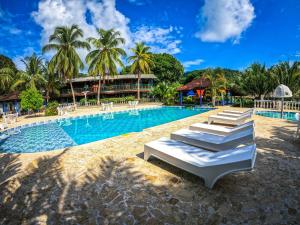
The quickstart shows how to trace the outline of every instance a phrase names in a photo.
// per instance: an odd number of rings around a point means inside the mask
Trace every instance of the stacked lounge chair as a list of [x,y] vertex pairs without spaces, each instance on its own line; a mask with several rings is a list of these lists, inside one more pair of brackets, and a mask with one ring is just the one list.
[[[171,139],[163,138],[147,143],[144,148],[144,159],[147,160],[152,156],[160,159],[166,162],[203,178],[207,187],[212,188],[217,180],[228,173],[247,170],[252,170],[254,166],[256,157],[256,147],[254,137],[254,121],[246,122],[245,121],[234,127],[227,127],[202,123],[197,123],[190,126],[189,129],[182,129],[175,132],[171,133]],[[228,118],[235,118],[233,117],[225,117]]]

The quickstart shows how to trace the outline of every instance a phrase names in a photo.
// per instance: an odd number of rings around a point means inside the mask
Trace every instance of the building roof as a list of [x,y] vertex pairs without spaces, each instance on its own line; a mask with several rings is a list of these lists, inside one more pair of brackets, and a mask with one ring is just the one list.
[[19,91],[16,91],[6,94],[0,96],[0,102],[13,101],[18,100],[19,98],[20,91],[19,93]]
[[182,87],[177,88],[177,91],[187,91],[202,87],[203,88],[204,88],[208,87],[210,83],[209,80],[206,79],[201,77],[202,78],[195,79],[185,85],[181,86]]
[[[137,79],[137,75],[133,74],[124,74],[124,75],[106,76],[106,80],[113,80],[130,79]],[[92,81],[99,80],[99,76],[96,77],[92,76],[88,76],[84,77],[80,77],[72,79],[72,82],[81,82]],[[142,74],[141,77],[143,79],[156,79],[157,77],[153,74]]]

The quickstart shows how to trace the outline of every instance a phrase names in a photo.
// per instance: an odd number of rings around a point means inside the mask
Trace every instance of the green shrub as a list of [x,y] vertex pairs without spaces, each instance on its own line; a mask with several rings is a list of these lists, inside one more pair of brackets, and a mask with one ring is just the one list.
[[97,99],[88,99],[88,102],[92,104],[96,104],[97,103]]
[[193,98],[190,96],[188,97],[183,97],[183,103],[186,104],[194,104],[195,103]]
[[254,106],[254,100],[249,98],[236,98],[234,103],[231,105],[234,107],[238,107],[253,108]]
[[44,100],[41,94],[35,89],[32,88],[21,92],[20,96],[21,102],[21,107],[23,110],[30,111],[34,111],[34,112],[38,110],[43,106],[43,102]]
[[53,102],[48,103],[48,104],[45,111],[45,115],[47,116],[51,116],[58,115],[57,107],[59,106],[58,102],[55,101]]

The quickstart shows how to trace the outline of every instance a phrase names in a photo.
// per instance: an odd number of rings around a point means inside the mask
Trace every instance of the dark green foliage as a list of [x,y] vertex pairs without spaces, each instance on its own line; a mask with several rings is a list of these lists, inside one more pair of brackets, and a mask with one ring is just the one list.
[[3,55],[0,55],[0,69],[5,68],[9,68],[15,70],[13,71],[17,71],[16,67],[13,61],[9,58]]
[[254,106],[254,99],[250,98],[239,97],[241,98],[236,98],[235,101],[232,106],[236,107],[240,107],[253,108]]
[[32,88],[21,92],[20,96],[21,102],[21,107],[23,110],[30,111],[34,111],[34,112],[38,110],[42,107],[44,101],[42,96],[36,89]]
[[48,104],[45,111],[45,115],[47,116],[51,116],[58,115],[58,113],[57,109],[59,105],[58,102],[54,101],[49,103]]
[[167,82],[165,83],[181,82],[184,78],[183,73],[184,75],[184,70],[183,66],[176,58],[169,54],[164,53],[162,54],[152,54],[151,58],[154,64],[151,68],[152,73],[156,75],[158,79],[158,82]]
[[163,82],[162,82],[158,84],[151,90],[151,95],[157,98],[165,104],[167,105],[171,105],[175,103],[176,98],[178,94],[177,89],[180,85],[179,83],[174,83],[170,84]]

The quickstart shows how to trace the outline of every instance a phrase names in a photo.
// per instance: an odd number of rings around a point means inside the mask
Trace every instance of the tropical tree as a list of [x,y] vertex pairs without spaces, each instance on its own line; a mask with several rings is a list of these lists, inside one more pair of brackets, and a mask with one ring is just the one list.
[[86,57],[86,61],[89,65],[88,72],[91,75],[95,76],[99,76],[98,87],[97,100],[97,104],[100,105],[101,82],[101,78],[105,79],[106,75],[115,75],[118,73],[117,68],[119,66],[124,67],[124,66],[121,60],[121,57],[126,55],[125,51],[118,46],[125,43],[125,39],[121,37],[121,33],[112,29],[107,30],[99,29],[98,32],[99,38],[88,38],[88,42],[92,44],[95,49],[88,53]]
[[48,67],[49,66],[45,66],[44,69],[43,74],[46,81],[45,84],[46,99],[47,103],[48,103],[51,98],[57,96],[59,96],[60,92],[61,83],[56,74],[52,72],[51,71]]
[[209,88],[208,89],[210,93],[212,100],[212,105],[215,106],[216,96],[219,94],[223,95],[226,91],[226,79],[223,73],[214,73],[214,71],[210,69],[207,69],[203,76],[206,79],[210,82]]
[[43,104],[43,98],[39,91],[38,91],[34,88],[30,88],[26,90],[21,92],[20,96],[21,102],[21,107],[23,110],[27,110],[28,112],[31,110],[35,112],[41,108]]
[[56,54],[52,58],[49,63],[49,68],[51,73],[55,73],[64,80],[69,82],[71,88],[74,106],[76,107],[76,102],[75,95],[73,87],[72,80],[75,77],[79,74],[79,70],[84,68],[84,65],[78,54],[76,50],[79,49],[90,49],[90,45],[86,42],[79,39],[83,37],[83,31],[77,25],[73,25],[70,27],[64,26],[60,27],[56,27],[54,32],[49,38],[49,44],[45,45],[42,49],[43,53],[54,50]]
[[181,84],[176,82],[171,84],[170,83],[162,82],[160,83],[159,83],[153,88],[151,90],[150,94],[155,97],[157,98],[165,104],[168,105],[174,104],[176,96],[178,95],[177,89],[180,85]]
[[5,92],[9,90],[12,83],[15,75],[15,71],[13,69],[6,67],[1,69],[0,70],[0,93],[1,93]]
[[270,72],[272,75],[274,79],[275,83],[275,85],[283,84],[289,87],[290,89],[293,93],[293,95],[300,95],[300,62],[292,62],[294,63],[286,62],[282,62],[270,68]]
[[173,56],[169,54],[165,53],[161,54],[153,54],[151,55],[151,59],[153,62],[153,66],[152,64],[151,70],[156,76],[157,77],[159,82],[164,82],[171,83],[181,81],[184,79],[184,68],[182,64]]
[[263,99],[265,95],[271,92],[274,88],[274,80],[264,65],[257,63],[255,63],[246,69],[243,75],[243,87],[247,94],[252,94],[250,95],[256,96],[260,99]]
[[31,56],[25,57],[25,58],[21,60],[24,64],[25,65],[25,69],[24,71],[20,71],[17,73],[17,77],[12,86],[11,89],[15,89],[20,88],[24,89],[33,88],[33,89],[42,88],[46,81],[43,76],[43,68],[44,66],[42,57],[40,57],[33,53]]
[[150,73],[150,69],[153,64],[153,62],[151,59],[150,47],[144,45],[146,44],[142,43],[136,43],[136,47],[131,49],[133,55],[128,58],[129,61],[132,62],[131,68],[131,72],[137,74],[138,78],[138,83],[137,81],[138,89],[138,100],[140,100],[140,86],[141,74],[144,73]]

